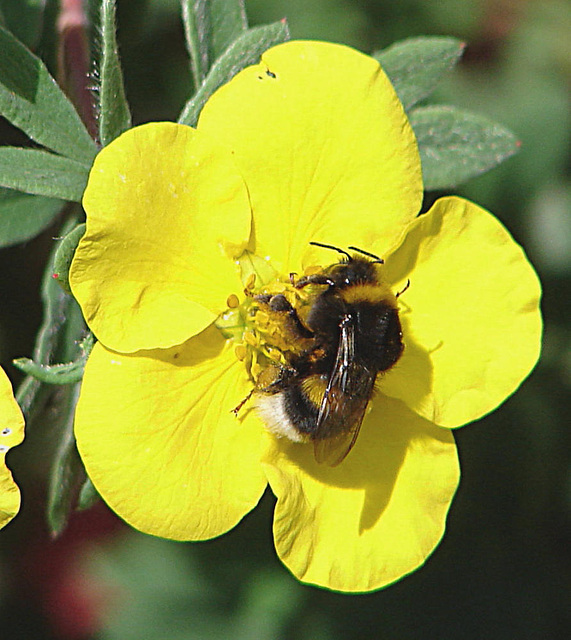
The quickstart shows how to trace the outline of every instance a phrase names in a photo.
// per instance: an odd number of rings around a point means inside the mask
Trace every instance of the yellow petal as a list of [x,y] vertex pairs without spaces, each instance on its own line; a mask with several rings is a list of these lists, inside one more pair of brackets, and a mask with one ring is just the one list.
[[14,398],[11,385],[4,371],[0,368],[0,528],[4,527],[17,513],[20,507],[20,491],[14,482],[10,471],[5,463],[6,454],[10,448],[20,444],[24,437],[24,420],[21,412]]
[[87,213],[87,231],[77,249],[70,275],[72,289],[92,330],[107,347],[125,352],[146,348],[169,347],[181,343],[210,324],[225,307],[228,294],[242,290],[238,272],[231,259],[241,253],[249,237],[251,216],[246,189],[228,151],[192,128],[170,123],[153,123],[129,130],[99,153],[91,172],[83,203]]
[[264,459],[269,482],[278,499],[275,512],[274,533],[277,552],[287,567],[302,581],[340,591],[355,592],[370,591],[388,585],[421,565],[439,542],[444,532],[446,515],[459,480],[459,469],[454,441],[450,432],[432,425],[412,412],[398,401],[378,395],[363,426],[354,448],[338,467],[332,468],[314,462],[311,446],[294,444],[281,440],[273,440]]
[[222,339],[217,329],[211,327],[181,346],[164,351],[156,350],[130,355],[116,354],[96,344],[87,364],[75,424],[78,447],[88,474],[99,492],[112,509],[134,527],[146,533],[179,540],[203,540],[222,534],[231,528],[257,504],[266,484],[260,461],[261,426],[255,415],[244,408],[240,420],[230,412],[247,394],[249,389],[243,366]]
[[292,41],[267,50],[260,64],[245,69],[212,96],[202,112],[197,129],[217,136],[235,152],[235,157],[247,183],[254,214],[255,252],[262,257],[269,256],[274,267],[285,274],[316,262],[323,263],[323,250],[308,249],[308,242],[315,241],[346,247],[353,244],[366,250],[374,246],[382,255],[400,239],[405,226],[419,211],[422,194],[421,170],[415,139],[401,105],[388,79],[375,60],[347,47],[328,43]]
[[477,419],[495,408],[515,391],[537,362],[541,344],[542,323],[539,306],[541,290],[537,276],[521,248],[496,218],[475,204],[459,198],[443,198],[413,224],[402,246],[387,260],[386,273],[397,289],[410,277],[410,286],[400,299],[405,348],[402,358],[380,383],[381,392],[405,401],[410,408],[439,425],[456,427]]

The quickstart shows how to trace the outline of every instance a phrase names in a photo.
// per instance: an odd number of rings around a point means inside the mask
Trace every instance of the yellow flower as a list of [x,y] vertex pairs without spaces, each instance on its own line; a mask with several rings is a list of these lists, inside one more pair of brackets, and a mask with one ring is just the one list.
[[9,449],[21,443],[24,437],[24,421],[21,411],[14,398],[11,385],[4,371],[0,368],[0,529],[9,523],[19,511],[20,505],[20,491],[14,482],[10,471],[6,465],[5,458]]
[[[72,288],[98,341],[88,361],[76,418],[77,444],[90,477],[107,503],[130,524],[147,533],[180,540],[204,540],[226,532],[257,504],[268,482],[276,497],[274,536],[279,557],[300,580],[342,591],[368,591],[387,585],[423,564],[443,534],[446,515],[459,479],[457,455],[451,430],[491,411],[516,389],[538,359],[541,329],[538,280],[523,252],[496,218],[472,203],[458,198],[443,198],[427,213],[417,218],[422,196],[421,168],[413,132],[388,79],[373,59],[343,46],[314,42],[291,42],[268,50],[260,64],[245,69],[209,100],[195,129],[166,122],[133,128],[100,152],[94,164],[84,199],[88,228],[76,252],[70,275]],[[255,285],[287,284],[289,274],[337,261],[334,253],[309,244],[312,240],[344,248],[354,245],[384,258],[384,278],[395,293],[412,284],[398,300],[405,350],[397,365],[381,377],[354,449],[338,467],[317,464],[311,447],[272,435],[247,403],[237,418],[231,412],[251,391],[256,334],[243,335],[249,263],[259,277]]]

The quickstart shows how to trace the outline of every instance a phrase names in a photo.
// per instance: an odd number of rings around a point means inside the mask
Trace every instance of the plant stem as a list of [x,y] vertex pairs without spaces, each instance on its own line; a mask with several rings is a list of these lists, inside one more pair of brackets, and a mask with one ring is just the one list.
[[90,87],[90,52],[87,31],[89,23],[83,0],[60,0],[60,11],[57,22],[58,38],[58,81],[74,104],[93,139],[98,139],[98,130],[95,112],[93,96]]

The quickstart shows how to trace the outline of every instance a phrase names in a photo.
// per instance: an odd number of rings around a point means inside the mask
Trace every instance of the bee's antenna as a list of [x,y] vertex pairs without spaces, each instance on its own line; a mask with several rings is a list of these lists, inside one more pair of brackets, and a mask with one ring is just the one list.
[[313,242],[308,243],[311,245],[329,249],[337,251],[337,252],[342,254],[347,257],[348,261],[349,261],[353,260],[349,253],[335,246],[317,242]]
[[384,260],[376,255],[366,251],[354,246],[347,247],[351,250],[356,251],[360,253],[369,257],[374,258],[374,262],[381,264],[384,264]]

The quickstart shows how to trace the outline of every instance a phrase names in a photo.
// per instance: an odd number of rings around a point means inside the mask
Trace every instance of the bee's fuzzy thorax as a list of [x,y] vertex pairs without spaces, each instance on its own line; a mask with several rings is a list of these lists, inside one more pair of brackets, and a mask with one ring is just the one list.
[[383,302],[393,307],[397,308],[397,299],[389,286],[384,283],[378,282],[373,284],[368,283],[358,284],[345,288],[340,291],[340,295],[347,304],[352,304],[360,302],[369,302],[374,304]]

